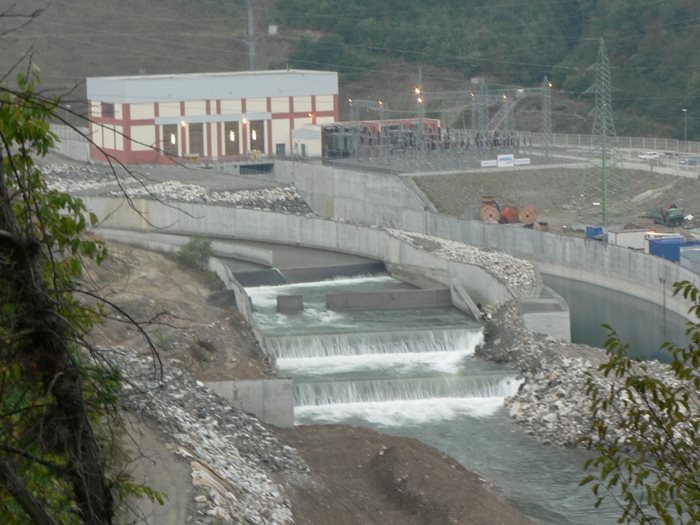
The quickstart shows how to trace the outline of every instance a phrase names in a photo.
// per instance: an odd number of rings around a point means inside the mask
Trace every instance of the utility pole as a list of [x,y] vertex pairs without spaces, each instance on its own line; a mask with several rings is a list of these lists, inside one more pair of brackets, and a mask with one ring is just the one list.
[[255,36],[254,22],[252,0],[246,0],[247,12],[247,41],[249,61],[249,70],[254,71],[256,68],[256,59]]
[[418,117],[416,137],[416,150],[421,153],[423,149],[424,117],[424,95],[422,83],[423,83],[422,67],[419,67],[418,74],[418,84],[415,89]]
[[687,149],[687,118],[688,112],[687,108],[683,108],[682,110],[684,117],[684,140],[686,147],[686,151]]

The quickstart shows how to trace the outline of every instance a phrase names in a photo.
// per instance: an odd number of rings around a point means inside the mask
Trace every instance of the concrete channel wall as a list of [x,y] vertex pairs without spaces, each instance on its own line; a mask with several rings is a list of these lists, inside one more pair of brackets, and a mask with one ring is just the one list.
[[[290,162],[276,162],[275,177],[293,183],[305,198],[311,196],[310,204],[319,215],[340,217],[353,222],[408,230],[493,249],[536,262],[542,273],[573,279],[619,291],[666,307],[670,311],[687,317],[687,301],[672,297],[671,283],[685,279],[700,286],[700,277],[687,269],[661,258],[601,242],[508,226],[466,220],[437,213],[427,203],[421,192],[401,176],[356,172],[319,165],[302,165],[298,163],[292,167]],[[348,188],[357,188],[357,199],[347,198]],[[314,207],[314,202],[323,202],[326,206],[319,208]],[[337,187],[343,188],[337,199],[334,193]],[[365,195],[368,199],[362,203],[357,202]]]
[[289,379],[261,379],[259,380],[212,381],[206,383],[208,387],[239,409],[253,414],[266,423],[283,428],[293,428],[293,381]]
[[102,220],[101,229],[111,228],[132,230],[138,232],[151,232],[158,228],[157,233],[168,233],[184,235],[203,235],[213,238],[231,238],[288,244],[329,250],[373,258],[393,264],[425,268],[435,280],[448,288],[452,282],[460,282],[476,301],[484,304],[497,303],[514,297],[508,286],[492,274],[480,267],[447,260],[416,248],[389,235],[386,231],[371,227],[316,218],[212,205],[182,203],[176,208],[154,201],[135,198],[132,203],[139,213],[134,212],[122,198],[102,197],[84,197],[84,203]]
[[275,163],[275,179],[281,182],[293,183],[314,211],[323,217],[347,219],[370,225],[399,228],[416,232],[424,232],[432,205],[417,192],[412,190],[412,181],[407,182],[397,175],[383,174],[374,174],[327,167],[319,164],[303,164],[295,162],[281,161]]

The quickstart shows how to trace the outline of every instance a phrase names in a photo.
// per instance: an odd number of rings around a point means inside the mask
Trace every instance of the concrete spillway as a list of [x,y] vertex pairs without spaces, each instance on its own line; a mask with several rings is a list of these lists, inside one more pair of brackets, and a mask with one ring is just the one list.
[[[514,370],[475,358],[474,349],[484,340],[480,325],[454,309],[444,308],[409,310],[358,310],[334,311],[326,308],[325,297],[334,294],[402,291],[406,285],[385,276],[246,289],[252,298],[254,323],[265,334],[281,372],[294,379],[295,421],[304,424],[338,423],[368,426],[379,430],[417,438],[448,453],[502,488],[504,495],[521,510],[546,525],[606,525],[615,521],[607,508],[592,513],[587,489],[577,487],[584,458],[582,452],[542,446],[518,432],[503,406],[504,398],[516,392],[520,383]],[[281,294],[302,296],[305,307],[302,312],[287,316],[276,311],[276,297]]]

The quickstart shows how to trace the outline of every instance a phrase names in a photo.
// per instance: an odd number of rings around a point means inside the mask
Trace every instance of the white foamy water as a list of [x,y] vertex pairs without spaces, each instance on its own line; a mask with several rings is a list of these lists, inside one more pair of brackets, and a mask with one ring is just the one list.
[[390,276],[386,275],[384,276],[348,277],[336,278],[331,280],[308,283],[302,283],[282,285],[252,287],[246,288],[246,292],[251,298],[255,306],[261,309],[272,308],[276,307],[276,299],[278,295],[303,295],[310,292],[315,292],[322,288],[325,293],[332,293],[335,288],[340,288],[350,286],[354,288],[360,288],[364,285],[379,286],[383,286],[400,283]]
[[456,398],[469,399],[504,398],[516,392],[521,382],[512,377],[492,373],[475,375],[444,375],[428,377],[405,377],[374,379],[318,381],[299,382],[294,386],[296,406],[347,404]]
[[457,373],[474,352],[472,348],[468,350],[437,352],[427,352],[413,353],[409,356],[405,353],[350,355],[334,357],[284,358],[277,359],[277,366],[286,373],[293,374],[316,375],[337,374],[362,371],[384,371],[399,374],[411,375],[417,371],[451,374]]
[[369,357],[378,354],[404,354],[403,361],[408,362],[419,358],[425,353],[446,353],[459,352],[469,355],[474,353],[476,346],[483,343],[483,331],[469,328],[469,329],[414,330],[361,333],[332,333],[269,338],[269,343],[278,360],[293,358],[326,358],[333,357],[342,358],[360,355]]
[[476,397],[472,398],[443,398],[400,401],[370,402],[301,406],[295,407],[295,417],[298,422],[320,424],[345,423],[349,420],[358,419],[370,424],[385,427],[396,427],[416,425],[440,421],[449,421],[463,416],[480,417],[487,417],[492,415],[503,406],[504,397]]

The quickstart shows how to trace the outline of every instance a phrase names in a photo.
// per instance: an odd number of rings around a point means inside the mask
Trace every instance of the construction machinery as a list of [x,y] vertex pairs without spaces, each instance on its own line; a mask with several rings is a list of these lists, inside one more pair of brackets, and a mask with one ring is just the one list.
[[662,224],[668,226],[679,226],[683,224],[685,218],[684,209],[679,207],[675,204],[672,203],[665,208],[661,207],[660,208],[648,211],[647,216],[653,219],[656,224]]

